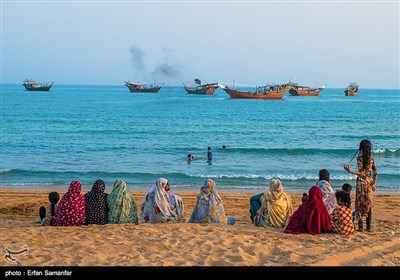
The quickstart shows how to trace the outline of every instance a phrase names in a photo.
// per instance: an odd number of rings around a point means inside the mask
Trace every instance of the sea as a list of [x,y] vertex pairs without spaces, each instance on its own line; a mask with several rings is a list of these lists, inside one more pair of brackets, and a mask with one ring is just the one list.
[[[27,92],[21,84],[1,84],[1,143],[0,188],[66,190],[73,179],[83,183],[83,190],[89,190],[96,179],[103,179],[109,192],[117,179],[125,180],[129,190],[146,190],[162,176],[170,181],[171,190],[197,191],[208,177],[214,180],[219,190],[246,192],[260,192],[268,188],[269,180],[274,177],[280,178],[286,192],[305,192],[317,182],[319,169],[329,169],[332,187],[339,190],[344,183],[350,183],[355,189],[355,177],[344,170],[343,165],[350,162],[351,169],[356,169],[356,159],[351,160],[363,139],[369,139],[373,146],[373,154],[379,174],[377,184],[377,193],[400,193],[400,89],[360,89],[358,96],[345,96],[343,88],[325,88],[319,96],[311,97],[292,96],[287,92],[282,100],[262,100],[232,99],[220,88],[212,95],[201,95],[187,94],[182,86],[164,87],[157,93],[132,93],[123,85],[60,85],[55,83],[49,92]],[[212,147],[213,161],[207,161],[207,147]],[[195,159],[189,163],[186,158],[189,153],[194,155]]]

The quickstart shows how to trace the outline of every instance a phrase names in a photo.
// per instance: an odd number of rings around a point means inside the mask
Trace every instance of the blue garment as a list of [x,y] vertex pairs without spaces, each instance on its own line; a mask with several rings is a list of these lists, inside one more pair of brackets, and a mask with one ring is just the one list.
[[212,159],[212,152],[210,151],[209,150],[207,154],[207,158],[210,162]]
[[254,217],[255,217],[257,212],[261,206],[261,199],[263,195],[263,193],[261,193],[256,195],[255,195],[250,198],[250,217],[253,224],[254,222]]

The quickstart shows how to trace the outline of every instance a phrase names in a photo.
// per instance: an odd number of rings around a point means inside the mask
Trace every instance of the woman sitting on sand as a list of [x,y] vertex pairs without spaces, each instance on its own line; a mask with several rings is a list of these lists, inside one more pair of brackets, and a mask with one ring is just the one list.
[[286,233],[299,234],[303,233],[316,234],[324,233],[330,231],[331,227],[331,223],[329,215],[327,210],[322,200],[322,191],[318,186],[314,186],[309,189],[308,195],[308,199],[300,205],[298,209],[295,211],[290,219],[288,224],[284,231]]
[[322,199],[326,207],[329,214],[331,214],[336,207],[337,207],[337,203],[336,199],[335,194],[330,184],[329,172],[325,169],[323,169],[319,171],[319,180],[316,185],[321,189],[322,193]]
[[145,223],[155,223],[178,222],[184,222],[184,207],[183,202],[181,197],[175,194],[169,193],[170,188],[168,180],[164,178],[159,178],[156,182],[156,184],[151,187],[148,193],[144,197],[141,203],[140,208],[140,222]]
[[332,224],[332,231],[337,233],[344,234],[349,234],[353,233],[355,229],[354,224],[352,218],[351,200],[349,193],[343,190],[339,190],[341,191],[336,191],[335,195],[337,200],[338,206],[334,210],[330,216]]
[[133,223],[138,224],[138,216],[136,203],[132,194],[126,190],[126,184],[123,180],[117,179],[114,184],[112,191],[107,197],[108,213],[108,223],[116,224],[129,223]]
[[97,179],[94,183],[91,190],[85,194],[86,208],[86,224],[95,224],[102,225],[108,223],[108,215],[107,194],[103,192],[105,191],[105,183],[102,179]]
[[41,225],[45,226],[49,226],[54,224],[54,220],[57,207],[57,203],[59,202],[60,197],[58,193],[59,192],[50,192],[48,198],[51,204],[45,207],[43,206],[39,208],[39,213],[41,220]]
[[216,189],[215,190],[216,184],[212,179],[207,179],[204,183],[200,190],[200,192],[197,196],[195,206],[193,211],[188,222],[191,223],[225,223],[233,224],[235,219],[232,217],[226,217],[222,199],[220,197]]
[[283,192],[283,186],[281,182],[278,178],[271,178],[270,183],[269,190],[264,193],[261,200],[262,204],[256,215],[254,219],[254,225],[261,227],[271,226],[283,228],[287,223],[289,219],[293,212],[292,204],[290,196],[287,193]]
[[81,183],[78,181],[72,181],[69,187],[67,192],[63,195],[58,205],[54,221],[54,225],[59,226],[79,226],[85,224],[86,220],[85,207],[85,199],[81,192]]

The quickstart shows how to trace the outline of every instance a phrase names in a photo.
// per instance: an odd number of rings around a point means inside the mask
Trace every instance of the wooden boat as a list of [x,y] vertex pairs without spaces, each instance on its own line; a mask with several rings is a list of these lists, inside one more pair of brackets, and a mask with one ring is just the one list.
[[344,92],[345,94],[345,96],[356,96],[358,95],[359,85],[356,83],[353,82],[349,84],[347,88],[346,88]]
[[31,91],[49,91],[52,86],[54,82],[45,82],[43,83],[37,82],[31,79],[25,79],[22,85],[24,86],[26,90]]
[[143,84],[127,81],[125,82],[125,86],[127,86],[131,93],[132,92],[136,92],[151,93],[155,93],[159,91],[164,84],[156,84],[158,83],[150,84]]
[[215,93],[215,92],[218,87],[218,83],[210,83],[201,85],[201,81],[199,79],[195,79],[194,81],[197,86],[191,87],[189,83],[189,85],[185,85],[184,83],[184,87],[188,94],[196,94],[211,95]]
[[312,88],[308,86],[300,86],[296,84],[295,84],[289,89],[289,93],[293,96],[318,96],[321,92],[326,86],[324,84],[322,87]]
[[270,85],[262,86],[256,86],[256,90],[254,92],[236,89],[232,88],[232,89],[225,85],[219,83],[219,85],[230,97],[234,99],[238,98],[245,99],[281,99],[284,95],[291,87],[289,83],[287,84]]

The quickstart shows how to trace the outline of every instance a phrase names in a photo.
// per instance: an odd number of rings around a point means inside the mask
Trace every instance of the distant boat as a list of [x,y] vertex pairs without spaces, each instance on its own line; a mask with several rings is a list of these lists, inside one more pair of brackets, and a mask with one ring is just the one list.
[[320,87],[314,88],[312,88],[308,86],[300,86],[296,84],[292,84],[292,86],[289,90],[289,93],[293,96],[318,96],[321,92],[326,86],[324,85]]
[[125,83],[125,87],[126,85],[130,91],[131,92],[140,92],[155,93],[159,91],[164,84],[156,84],[158,83],[150,84],[143,84],[126,81]]
[[52,86],[54,82],[45,82],[43,83],[37,82],[31,79],[25,79],[22,85],[24,86],[26,90],[31,91],[49,91]]
[[212,83],[204,84],[202,85],[200,80],[199,79],[195,79],[194,81],[197,86],[191,87],[189,83],[189,85],[185,85],[184,83],[184,87],[188,94],[197,94],[210,95],[214,94],[216,90],[218,87],[218,83]]
[[254,92],[236,89],[232,88],[232,89],[225,85],[219,83],[219,85],[231,98],[235,99],[239,98],[244,99],[281,99],[284,95],[291,87],[289,83],[287,84],[270,85],[262,86],[257,86]]
[[346,96],[356,96],[358,95],[359,85],[357,83],[353,82],[349,84],[345,90],[345,92],[344,90]]

